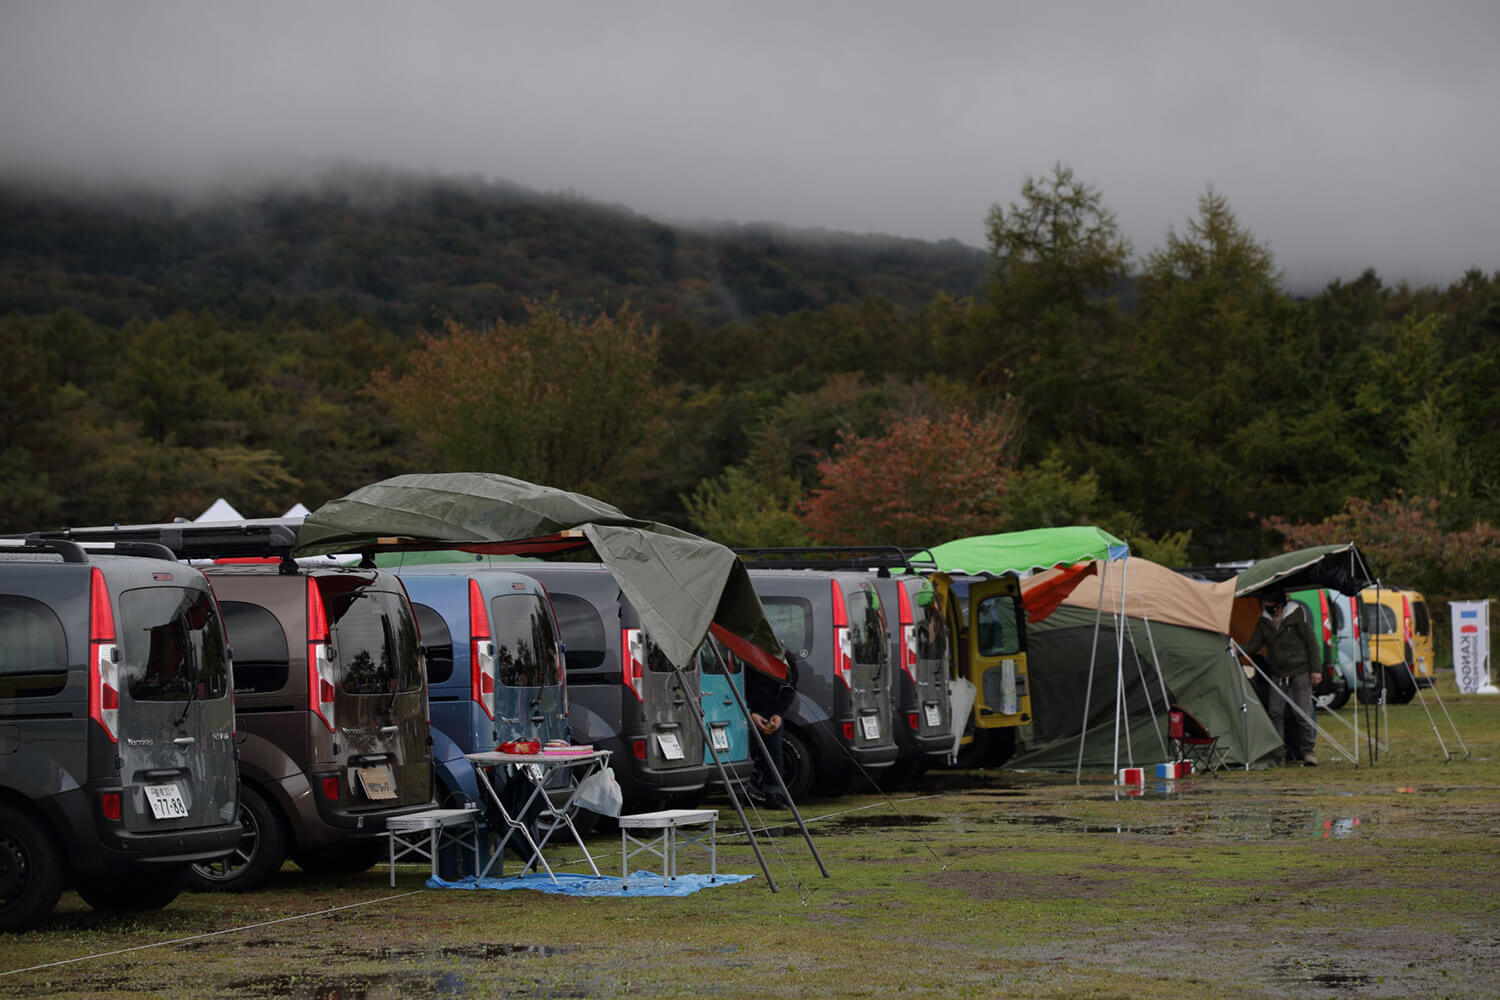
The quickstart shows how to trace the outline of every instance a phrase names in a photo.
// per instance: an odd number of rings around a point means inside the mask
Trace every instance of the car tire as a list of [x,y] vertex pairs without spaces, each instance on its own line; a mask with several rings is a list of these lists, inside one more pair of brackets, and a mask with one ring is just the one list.
[[788,794],[795,804],[806,800],[814,787],[816,772],[813,755],[808,741],[795,730],[788,728],[783,735],[782,752],[782,777]]
[[64,882],[63,862],[52,838],[38,819],[17,806],[0,803],[0,930],[15,931],[34,926],[51,914],[63,890]]
[[197,891],[216,891],[239,892],[258,888],[280,869],[287,857],[290,839],[285,822],[277,811],[262,794],[250,786],[241,784],[239,813],[242,830],[241,840],[232,853],[214,861],[194,864],[188,868],[187,887]]
[[1415,698],[1417,691],[1416,685],[1405,666],[1386,668],[1388,675],[1386,679],[1387,700],[1388,704],[1407,704]]
[[171,866],[158,869],[98,873],[80,877],[77,887],[78,895],[95,910],[108,913],[125,913],[161,910],[177,898],[185,886],[188,866]]
[[1374,664],[1369,669],[1371,677],[1371,683],[1367,685],[1361,685],[1357,696],[1360,704],[1377,704],[1381,699],[1381,695],[1386,686],[1386,672],[1384,667],[1378,664]]

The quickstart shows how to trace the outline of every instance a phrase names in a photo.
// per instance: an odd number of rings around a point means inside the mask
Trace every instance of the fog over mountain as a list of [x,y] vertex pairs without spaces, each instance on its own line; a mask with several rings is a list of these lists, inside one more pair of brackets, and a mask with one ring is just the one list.
[[1493,105],[1500,88],[1500,6],[1489,0],[1416,4],[1368,0],[1239,4],[1065,2],[1043,5],[981,2],[659,3],[363,3],[346,0],[220,4],[158,0],[7,3],[0,8],[0,174],[113,187],[128,183],[187,194],[310,174],[340,161],[506,180],[543,191],[571,191],[669,221],[756,221],[984,244],[986,210],[1018,199],[1022,180],[1062,161],[1099,189],[1141,255],[1160,246],[1169,225],[1181,230],[1210,183],[1275,254],[1291,288],[1306,289],[1374,267],[1386,282],[1449,283],[1471,267],[1500,271],[1499,135]]

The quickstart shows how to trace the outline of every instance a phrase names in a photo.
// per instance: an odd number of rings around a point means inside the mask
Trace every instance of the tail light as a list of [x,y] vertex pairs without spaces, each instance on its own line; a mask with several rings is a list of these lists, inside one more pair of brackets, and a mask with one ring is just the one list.
[[122,817],[122,795],[118,792],[106,792],[100,796],[100,804],[101,812],[105,819],[116,822],[120,821]]
[[904,584],[898,584],[899,651],[898,649],[900,667],[913,682],[917,681],[916,669],[917,659],[917,627],[915,623],[910,597]]
[[919,713],[913,712],[907,713],[907,719],[910,729],[915,732],[920,730],[920,718]]
[[848,622],[847,607],[842,589],[835,579],[831,584],[833,631],[833,667],[835,677],[842,682],[847,689],[852,690],[852,638]]
[[307,578],[307,631],[308,707],[323,723],[330,733],[335,730],[334,710],[335,690],[334,668],[329,655],[330,635],[325,606],[314,577]]
[[1403,641],[1410,643],[1414,640],[1414,632],[1412,622],[1412,615],[1409,597],[1403,596],[1402,601],[1402,615]]
[[632,754],[635,759],[643,761],[647,758],[647,741],[643,738],[638,738],[631,741]]
[[1323,642],[1326,644],[1331,642],[1333,638],[1333,633],[1327,591],[1319,589],[1320,614],[1322,623]]
[[622,660],[622,683],[636,698],[638,702],[644,702],[644,664],[645,660],[644,639],[640,628],[624,628],[622,632],[621,652]]
[[492,721],[495,716],[496,684],[495,651],[487,610],[477,580],[469,578],[470,649],[471,671],[471,698]]
[[855,738],[854,733],[854,724],[851,722],[844,722],[842,726],[843,735],[846,742],[853,742]]
[[109,593],[100,568],[94,567],[91,574],[89,711],[91,720],[99,725],[112,742],[118,743],[119,675],[120,650],[117,641]]
[[1361,629],[1358,612],[1358,599],[1351,595],[1348,599],[1351,625],[1351,631],[1356,662],[1362,670],[1364,662]]
[[327,800],[333,802],[337,802],[339,798],[340,788],[339,778],[336,776],[324,776],[320,782],[323,796]]

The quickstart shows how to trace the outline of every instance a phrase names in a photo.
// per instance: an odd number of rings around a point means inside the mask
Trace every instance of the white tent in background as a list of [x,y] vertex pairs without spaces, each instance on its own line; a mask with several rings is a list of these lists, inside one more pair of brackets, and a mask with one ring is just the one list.
[[194,523],[243,521],[244,517],[226,500],[220,496],[204,512],[194,519]]
[[306,506],[298,502],[291,507],[283,516],[285,518],[301,518],[305,519],[310,512]]

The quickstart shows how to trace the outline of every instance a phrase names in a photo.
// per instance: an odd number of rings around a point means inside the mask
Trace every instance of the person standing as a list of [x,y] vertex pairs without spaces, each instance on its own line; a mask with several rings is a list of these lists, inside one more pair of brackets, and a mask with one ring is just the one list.
[[745,667],[745,691],[751,722],[759,731],[766,750],[766,757],[757,756],[755,772],[748,786],[751,800],[772,807],[785,807],[780,784],[766,769],[774,767],[778,775],[783,773],[784,716],[793,703],[797,681],[796,659],[789,651],[786,655],[787,675],[785,680],[779,680],[751,667]]
[[1272,684],[1280,691],[1271,691],[1266,708],[1276,732],[1284,736],[1288,700],[1300,710],[1294,723],[1299,738],[1294,749],[1289,740],[1287,760],[1300,759],[1305,765],[1316,766],[1315,744],[1316,729],[1312,721],[1314,687],[1321,682],[1321,649],[1306,607],[1297,601],[1289,601],[1284,590],[1274,590],[1264,594],[1262,614],[1246,647],[1250,652],[1263,654],[1269,664]]

